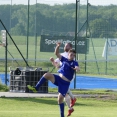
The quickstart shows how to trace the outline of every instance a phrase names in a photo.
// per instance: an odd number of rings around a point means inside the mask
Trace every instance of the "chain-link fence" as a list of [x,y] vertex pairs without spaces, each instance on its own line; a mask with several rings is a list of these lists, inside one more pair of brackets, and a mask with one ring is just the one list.
[[[77,34],[78,38],[83,37],[88,40],[89,40],[87,53],[83,54],[79,53],[77,54],[77,58],[79,61],[81,71],[80,73],[103,74],[117,75],[116,69],[117,67],[116,56],[110,56],[102,57],[104,46],[107,39],[116,39],[117,34],[116,23],[116,5],[103,6],[103,1],[101,6],[97,6],[93,5],[94,3],[87,0],[77,0],[77,9],[76,8],[76,1],[74,0],[70,3],[65,1],[64,4],[59,4],[60,1],[52,2],[51,0],[49,1],[29,0],[25,1],[21,0],[17,4],[15,0],[6,0],[8,1],[1,0],[0,15],[2,23],[3,21],[4,27],[0,22],[0,30],[5,30],[4,25],[8,31],[10,36],[7,34],[7,63],[8,67],[11,66],[26,66],[24,59],[26,60],[29,66],[38,66],[42,65],[45,61],[48,67],[52,63],[49,63],[49,59],[51,56],[56,57],[52,52],[40,52],[40,45],[41,35],[61,36],[71,36],[75,39],[76,14],[76,9],[77,11]],[[0,46],[0,70],[5,72],[5,63],[6,51],[4,46]],[[0,43],[2,44],[2,38]],[[109,4],[111,4],[111,0],[110,2]],[[14,41],[13,43],[12,38]]]

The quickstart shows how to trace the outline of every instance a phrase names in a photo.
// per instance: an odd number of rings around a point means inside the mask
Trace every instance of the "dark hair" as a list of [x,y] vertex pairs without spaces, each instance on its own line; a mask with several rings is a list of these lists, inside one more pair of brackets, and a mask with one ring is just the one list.
[[76,54],[76,51],[74,49],[70,49],[68,52],[68,53],[72,52]]
[[72,44],[70,43],[66,43],[69,44],[69,45],[72,49]]

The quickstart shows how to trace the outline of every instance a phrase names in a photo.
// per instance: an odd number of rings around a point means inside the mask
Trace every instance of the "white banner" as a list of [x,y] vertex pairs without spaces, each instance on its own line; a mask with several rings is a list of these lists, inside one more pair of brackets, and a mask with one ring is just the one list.
[[105,43],[102,55],[102,57],[112,56],[113,55],[117,55],[117,39],[107,39]]

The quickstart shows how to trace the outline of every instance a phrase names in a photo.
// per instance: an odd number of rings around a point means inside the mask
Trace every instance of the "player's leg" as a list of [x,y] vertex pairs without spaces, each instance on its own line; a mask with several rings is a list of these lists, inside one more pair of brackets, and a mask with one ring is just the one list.
[[69,110],[71,108],[70,105],[70,99],[71,99],[69,95],[67,93],[66,96],[64,98],[65,101],[67,106],[68,106]]
[[60,113],[61,117],[64,117],[64,104],[63,100],[64,98],[62,94],[60,92],[58,95],[58,102],[60,109]]
[[55,81],[55,79],[53,74],[49,73],[45,73],[38,82],[35,87],[33,87],[29,85],[27,85],[28,88],[34,92],[38,91],[39,87],[47,81],[45,80],[50,80],[53,84]]
[[[64,105],[63,101],[65,96],[66,96],[70,83],[71,82],[64,81],[63,79],[59,78],[58,79],[58,90],[59,94],[58,99],[58,103],[60,107],[60,111],[62,115],[64,111]],[[55,77],[55,79],[56,79],[56,78]]]
[[67,105],[69,109],[68,108],[68,112],[67,116],[70,116],[71,114],[74,110],[70,105],[72,104],[70,104],[71,100],[70,102],[71,99],[69,95],[67,93],[64,99],[66,103],[66,105]]
[[55,79],[53,74],[49,73],[45,73],[41,78],[38,83],[37,83],[35,87],[36,89],[37,90],[38,90],[40,86],[44,83],[45,83],[46,80],[50,80],[53,84],[55,81]]
[[68,93],[71,98],[71,102],[70,107],[73,107],[75,105],[76,99],[70,90],[70,88],[67,93]]

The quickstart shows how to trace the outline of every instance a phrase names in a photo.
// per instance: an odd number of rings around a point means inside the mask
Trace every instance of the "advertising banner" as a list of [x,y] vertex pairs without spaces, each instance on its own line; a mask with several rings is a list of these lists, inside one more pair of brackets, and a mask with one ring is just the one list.
[[117,55],[117,39],[107,39],[105,43],[102,55],[102,57],[111,56],[113,55]]
[[[61,42],[60,51],[61,52],[65,51],[64,50],[64,46],[66,43],[70,43],[74,46],[72,47],[75,48],[75,41],[74,37],[68,36],[53,36],[41,35],[40,47],[40,51],[43,52],[54,52],[56,45],[57,42]],[[89,40],[85,38],[81,38],[77,39],[76,45],[77,51],[77,53],[84,54],[88,53],[89,47]]]

